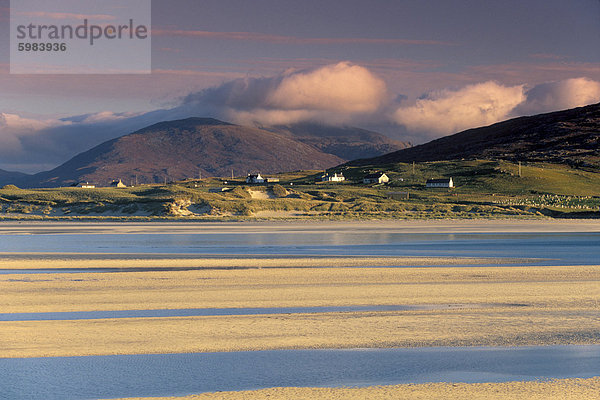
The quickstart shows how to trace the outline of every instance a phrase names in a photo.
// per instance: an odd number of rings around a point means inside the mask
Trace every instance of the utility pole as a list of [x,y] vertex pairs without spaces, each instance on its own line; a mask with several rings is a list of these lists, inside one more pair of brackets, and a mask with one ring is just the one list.
[[232,167],[231,172],[231,179],[234,179],[234,171]]
[[135,184],[137,187],[138,183],[138,176],[136,173],[135,178]]
[[198,172],[199,180],[203,179],[202,178],[202,173],[200,168],[199,167]]
[[522,164],[520,160],[519,162],[519,166],[518,173],[519,177],[522,177]]
[[413,160],[412,167],[412,173],[414,177],[415,174],[415,163]]

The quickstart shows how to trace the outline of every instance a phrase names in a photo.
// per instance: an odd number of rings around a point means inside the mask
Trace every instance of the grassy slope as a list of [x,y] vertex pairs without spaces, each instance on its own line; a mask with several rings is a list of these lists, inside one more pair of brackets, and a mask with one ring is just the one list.
[[[10,188],[0,190],[1,217],[65,217],[80,216],[95,217],[126,216],[137,217],[248,218],[262,211],[268,211],[277,216],[298,216],[328,218],[460,218],[526,216],[563,216],[596,217],[600,201],[600,179],[600,174],[573,169],[563,165],[529,164],[522,166],[522,176],[518,177],[518,165],[503,161],[472,160],[420,163],[414,164],[395,164],[377,168],[386,172],[392,180],[388,186],[363,185],[359,183],[362,176],[375,169],[368,166],[343,169],[348,181],[341,184],[314,184],[315,180],[320,174],[315,171],[280,174],[281,185],[287,189],[287,196],[283,197],[278,189],[272,199],[253,199],[242,180],[225,182],[214,178],[201,181],[189,181],[163,186],[144,186],[123,189],[103,188],[94,189],[66,188],[29,190]],[[452,177],[457,187],[453,189],[425,189],[424,184],[427,178]],[[388,199],[388,192],[410,192],[410,200]],[[223,193],[210,193],[208,189],[225,185],[236,189]],[[266,185],[251,188],[273,193],[273,188]],[[188,208],[195,213],[188,216]]]

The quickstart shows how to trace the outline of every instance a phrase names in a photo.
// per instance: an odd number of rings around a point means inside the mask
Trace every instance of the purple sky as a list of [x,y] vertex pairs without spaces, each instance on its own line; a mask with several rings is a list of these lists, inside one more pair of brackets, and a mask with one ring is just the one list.
[[[516,116],[573,107],[600,101],[600,0],[505,0],[501,1],[455,0],[319,0],[152,0],[152,75],[9,75],[9,1],[0,1],[0,168],[32,172],[54,166],[88,147],[161,118],[170,119],[192,115],[216,117],[246,124],[288,123],[308,120],[356,125],[377,130],[414,143]],[[59,119],[83,114],[97,114],[91,118],[71,118],[66,126]],[[141,113],[160,110],[130,119],[130,112]],[[86,137],[72,140],[75,130]]]

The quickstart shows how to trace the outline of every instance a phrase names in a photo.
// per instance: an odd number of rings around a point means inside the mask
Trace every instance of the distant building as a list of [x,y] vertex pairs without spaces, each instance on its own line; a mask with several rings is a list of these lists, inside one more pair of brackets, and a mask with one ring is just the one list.
[[322,182],[341,182],[345,180],[345,178],[342,173],[332,173],[334,174],[329,173],[322,176],[321,179]]
[[265,179],[259,173],[257,174],[248,174],[247,178],[246,179],[246,183],[252,184],[263,183],[265,182]]
[[377,172],[378,173],[374,173],[366,175],[363,179],[363,183],[366,184],[377,184],[388,183],[390,179],[389,178],[385,173]]
[[111,187],[120,188],[125,188],[126,186],[122,181],[121,179],[117,180],[113,180],[110,185]]
[[97,187],[93,184],[88,183],[90,182],[81,182],[76,185],[76,186],[80,188],[94,188]]
[[431,179],[427,180],[426,185],[427,188],[453,188],[454,186],[453,179],[451,178],[444,178],[442,179]]

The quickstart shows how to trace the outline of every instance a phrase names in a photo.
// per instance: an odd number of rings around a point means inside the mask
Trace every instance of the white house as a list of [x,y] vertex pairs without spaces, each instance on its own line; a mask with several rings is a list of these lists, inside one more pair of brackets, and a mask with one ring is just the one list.
[[366,175],[363,179],[363,183],[366,184],[377,184],[388,183],[390,179],[389,178],[385,173],[377,172],[378,173],[374,173]]
[[265,179],[259,173],[257,174],[248,174],[247,178],[246,179],[246,183],[255,184],[260,183],[264,183],[265,181]]
[[444,178],[442,179],[431,179],[427,180],[426,185],[427,188],[453,188],[454,186],[453,179],[451,178]]
[[328,173],[330,174],[326,174],[321,177],[322,182],[341,182],[345,180],[345,178],[342,173],[332,173],[334,174]]
[[77,187],[84,188],[94,188],[97,187],[93,184],[88,183],[90,182],[81,182],[77,184]]
[[126,186],[122,181],[121,179],[117,180],[113,180],[111,183],[111,187],[121,188],[125,188]]

